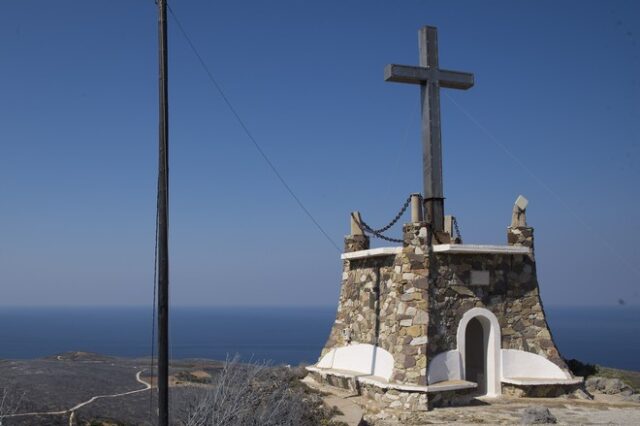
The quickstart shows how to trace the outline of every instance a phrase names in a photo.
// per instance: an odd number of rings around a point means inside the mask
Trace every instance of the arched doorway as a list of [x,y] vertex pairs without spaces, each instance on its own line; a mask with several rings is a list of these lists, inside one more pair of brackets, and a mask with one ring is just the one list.
[[487,394],[487,368],[486,364],[487,356],[487,346],[486,348],[487,339],[485,339],[483,327],[480,321],[476,318],[472,318],[467,324],[465,334],[465,379],[478,384],[477,392],[481,395]]
[[501,351],[501,336],[499,323],[496,316],[490,311],[484,308],[475,307],[465,312],[458,325],[457,336],[458,351],[461,357],[462,364],[461,373],[463,379],[474,382],[478,384],[478,395],[496,396],[501,394],[500,373]]

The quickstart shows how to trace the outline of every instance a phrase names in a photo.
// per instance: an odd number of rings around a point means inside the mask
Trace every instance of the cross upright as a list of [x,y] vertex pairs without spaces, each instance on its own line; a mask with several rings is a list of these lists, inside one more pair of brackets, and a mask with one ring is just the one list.
[[438,58],[437,27],[426,26],[419,29],[419,66],[409,66],[390,64],[385,67],[385,81],[419,84],[421,89],[423,164],[424,198],[424,208],[433,231],[440,232],[444,231],[444,203],[442,169],[442,158],[440,112],[440,87],[466,90],[474,85],[474,76],[470,73],[439,69]]

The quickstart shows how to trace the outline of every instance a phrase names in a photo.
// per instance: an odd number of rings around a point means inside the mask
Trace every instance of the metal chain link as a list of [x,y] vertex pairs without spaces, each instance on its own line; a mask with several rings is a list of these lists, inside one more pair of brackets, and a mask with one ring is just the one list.
[[382,228],[376,229],[371,228],[363,219],[358,220],[352,213],[351,215],[353,219],[364,234],[369,233],[378,238],[391,242],[400,243],[405,242],[401,239],[399,239],[388,237],[381,234],[394,226],[406,211],[411,202],[411,196],[409,196],[400,210],[391,222],[387,225]]
[[351,216],[363,233],[367,234],[367,233],[371,234],[376,237],[390,242],[403,243],[403,239],[397,239],[389,237],[383,235],[379,232],[373,229],[362,220],[358,221],[358,220],[352,212]]
[[382,233],[394,226],[404,213],[410,204],[411,200],[411,196],[409,196],[405,202],[403,206],[394,218],[389,224],[382,228],[378,229],[371,229],[372,232],[378,233]]
[[462,243],[462,236],[460,232],[457,220],[454,215],[453,220],[454,226],[456,234],[456,235],[460,240]]

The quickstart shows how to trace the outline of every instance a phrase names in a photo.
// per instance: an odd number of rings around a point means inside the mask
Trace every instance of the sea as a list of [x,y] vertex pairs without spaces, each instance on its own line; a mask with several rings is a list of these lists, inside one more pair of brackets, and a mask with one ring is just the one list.
[[[335,307],[176,307],[171,309],[170,358],[201,358],[223,360],[239,356],[242,360],[294,365],[316,362],[329,333],[335,317]],[[0,307],[0,359],[29,359],[49,356],[68,351],[84,351],[123,357],[149,357],[152,349],[153,312],[151,307]],[[609,307],[545,307],[548,321],[555,341],[563,357],[615,368],[640,371],[640,307],[628,306]]]

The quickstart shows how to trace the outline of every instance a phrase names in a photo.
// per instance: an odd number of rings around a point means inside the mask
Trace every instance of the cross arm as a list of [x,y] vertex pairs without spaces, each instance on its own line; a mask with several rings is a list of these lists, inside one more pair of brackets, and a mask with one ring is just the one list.
[[384,74],[385,81],[397,82],[415,84],[422,84],[428,81],[437,81],[441,87],[450,88],[461,89],[465,90],[471,88],[474,84],[474,76],[472,73],[435,69],[425,67],[390,64],[385,67]]

